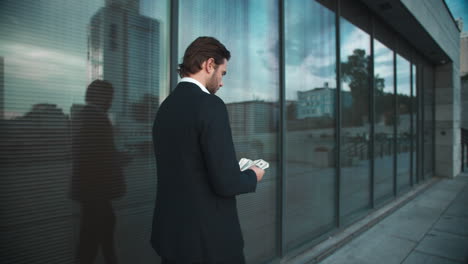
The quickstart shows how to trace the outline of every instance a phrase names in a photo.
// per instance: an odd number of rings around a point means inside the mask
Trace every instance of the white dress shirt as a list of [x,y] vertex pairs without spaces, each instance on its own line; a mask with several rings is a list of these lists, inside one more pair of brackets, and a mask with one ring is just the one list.
[[210,93],[205,86],[195,79],[193,78],[188,77],[184,77],[179,81],[182,82],[188,82],[196,84],[201,90],[209,94],[210,94]]

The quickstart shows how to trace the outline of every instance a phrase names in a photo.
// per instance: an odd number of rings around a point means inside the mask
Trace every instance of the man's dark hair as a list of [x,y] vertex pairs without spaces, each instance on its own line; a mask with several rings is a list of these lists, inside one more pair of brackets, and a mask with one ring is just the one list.
[[201,70],[202,63],[210,58],[213,58],[216,65],[221,65],[224,61],[224,59],[229,60],[230,58],[230,53],[223,44],[216,39],[212,37],[199,37],[192,42],[187,48],[184,55],[182,64],[179,64],[179,68],[178,70],[180,77],[184,77],[190,74],[194,74]]

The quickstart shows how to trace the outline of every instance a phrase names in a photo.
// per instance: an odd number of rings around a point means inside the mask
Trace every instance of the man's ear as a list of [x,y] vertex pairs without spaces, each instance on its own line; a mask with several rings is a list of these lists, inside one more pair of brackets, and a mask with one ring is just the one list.
[[205,60],[206,65],[205,66],[207,73],[210,73],[214,71],[215,69],[215,63],[214,58],[209,58],[206,62]]

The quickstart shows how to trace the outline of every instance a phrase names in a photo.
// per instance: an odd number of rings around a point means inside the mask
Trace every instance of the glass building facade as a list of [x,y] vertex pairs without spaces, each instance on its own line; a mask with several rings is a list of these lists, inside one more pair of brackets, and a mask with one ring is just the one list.
[[[254,193],[238,196],[238,209],[245,242],[245,254],[248,263],[274,263],[298,250],[312,246],[432,176],[434,171],[434,66],[403,38],[358,1],[340,0],[234,0],[179,0],[73,0],[23,1],[4,0],[0,4],[0,189],[0,258],[2,263],[86,263],[159,263],[159,258],[149,244],[157,178],[151,133],[155,113],[178,79],[176,69],[188,44],[199,36],[214,36],[227,46],[232,55],[223,87],[217,94],[227,104],[237,156],[270,161],[270,167]],[[91,104],[86,87],[95,79],[107,80],[113,87],[112,104],[107,113]],[[98,102],[107,95],[93,94]],[[91,107],[93,114],[82,114]]]

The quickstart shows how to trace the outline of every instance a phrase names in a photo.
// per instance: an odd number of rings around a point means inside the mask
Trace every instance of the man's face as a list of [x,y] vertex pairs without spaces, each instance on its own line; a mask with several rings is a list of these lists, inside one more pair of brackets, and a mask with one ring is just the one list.
[[226,76],[227,70],[227,60],[225,59],[223,60],[225,61],[216,68],[207,82],[206,85],[207,90],[212,94],[215,94],[223,85],[222,79],[225,74]]

